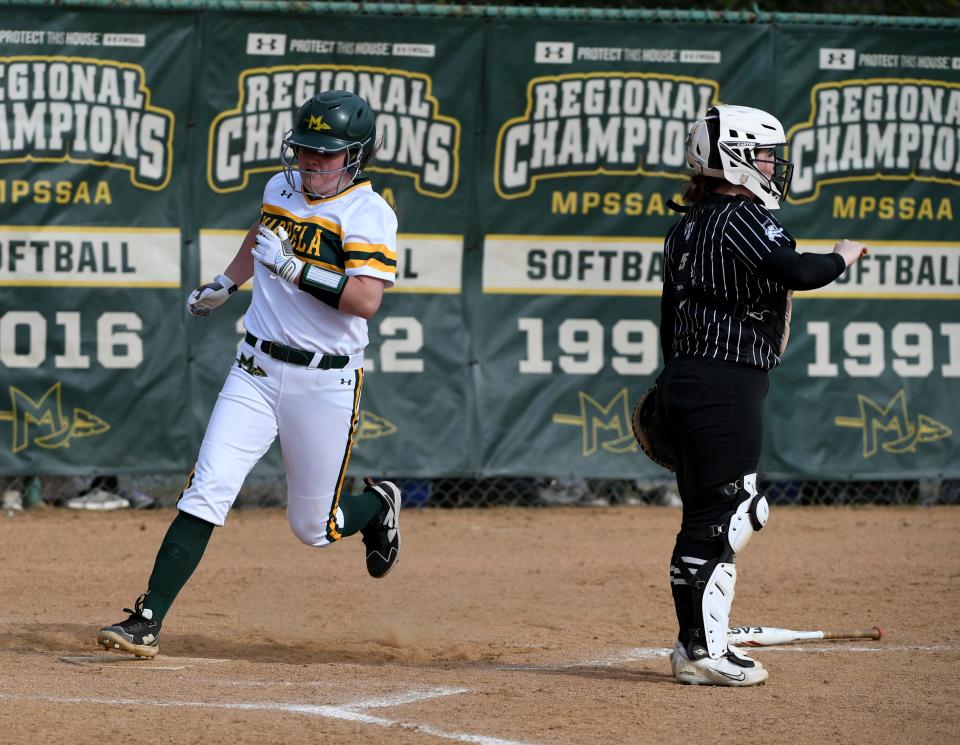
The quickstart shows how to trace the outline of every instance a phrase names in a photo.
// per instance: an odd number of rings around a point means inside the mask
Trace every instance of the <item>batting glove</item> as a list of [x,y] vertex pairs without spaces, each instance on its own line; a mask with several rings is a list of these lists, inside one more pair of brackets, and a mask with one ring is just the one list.
[[206,317],[210,315],[211,311],[224,303],[238,289],[236,283],[226,275],[221,274],[216,276],[212,282],[199,287],[189,294],[187,300],[187,308],[194,317]]
[[284,227],[279,227],[277,234],[261,224],[256,239],[256,244],[251,250],[252,257],[269,269],[272,273],[289,282],[296,284],[305,263],[296,257]]

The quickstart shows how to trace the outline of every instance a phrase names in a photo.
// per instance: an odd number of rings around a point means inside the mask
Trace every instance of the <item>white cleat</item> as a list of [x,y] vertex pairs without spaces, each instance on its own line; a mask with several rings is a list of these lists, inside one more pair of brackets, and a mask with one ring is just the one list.
[[679,682],[692,685],[712,685],[742,687],[758,685],[764,683],[768,677],[768,671],[758,662],[746,655],[742,650],[730,651],[724,656],[716,660],[706,657],[691,660],[684,645],[677,641],[670,656],[673,674]]

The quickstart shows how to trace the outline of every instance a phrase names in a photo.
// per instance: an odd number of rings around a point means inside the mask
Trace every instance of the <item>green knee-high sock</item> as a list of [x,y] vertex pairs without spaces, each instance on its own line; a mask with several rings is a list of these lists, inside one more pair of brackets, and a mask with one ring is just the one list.
[[379,513],[383,506],[382,500],[374,492],[366,491],[357,495],[342,495],[340,501],[340,508],[344,517],[344,524],[340,532],[343,537],[355,534],[365,526]]
[[179,512],[167,532],[157,556],[148,585],[148,592],[143,606],[151,610],[155,620],[162,621],[180,590],[186,583],[198,565],[213,531],[214,525],[199,518],[183,512]]

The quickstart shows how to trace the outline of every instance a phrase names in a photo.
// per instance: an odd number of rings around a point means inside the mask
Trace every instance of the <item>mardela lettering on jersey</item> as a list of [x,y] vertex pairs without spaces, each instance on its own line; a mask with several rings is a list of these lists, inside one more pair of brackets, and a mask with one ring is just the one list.
[[51,274],[135,274],[138,270],[131,262],[128,243],[124,241],[101,240],[97,241],[60,239],[52,240],[15,240],[0,241],[0,271],[13,273],[19,271]]

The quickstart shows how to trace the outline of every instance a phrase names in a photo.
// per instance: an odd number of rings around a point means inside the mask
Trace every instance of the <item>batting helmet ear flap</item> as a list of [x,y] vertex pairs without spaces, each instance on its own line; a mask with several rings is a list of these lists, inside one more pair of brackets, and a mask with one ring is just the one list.
[[720,128],[720,113],[717,107],[711,107],[703,117],[695,121],[689,131],[685,146],[687,164],[692,173],[715,178],[724,179],[724,169],[718,144]]
[[718,110],[714,107],[709,110],[705,118],[707,127],[709,145],[708,164],[708,168],[713,169],[722,170],[723,168],[718,145],[720,129],[720,119]]

